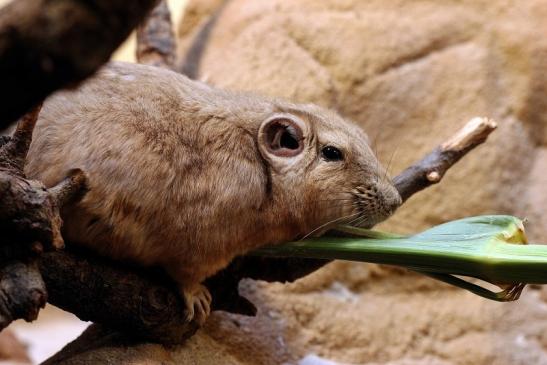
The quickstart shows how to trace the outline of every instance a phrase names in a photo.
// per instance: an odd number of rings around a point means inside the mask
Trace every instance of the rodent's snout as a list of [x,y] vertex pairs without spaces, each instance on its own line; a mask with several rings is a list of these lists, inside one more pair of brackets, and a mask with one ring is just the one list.
[[377,203],[379,208],[376,210],[376,214],[374,218],[374,225],[386,219],[392,215],[398,207],[402,204],[402,200],[399,193],[391,183],[385,182],[383,183],[378,183],[377,192]]
[[386,209],[389,213],[389,215],[388,216],[394,213],[397,208],[402,204],[402,199],[399,193],[393,185],[389,184],[382,192],[383,197],[383,201],[385,202]]
[[366,227],[370,227],[386,219],[393,214],[398,207],[402,204],[402,200],[396,188],[390,182],[379,182],[371,185],[357,187],[354,195],[356,199],[357,207],[362,218],[358,223],[359,226]]

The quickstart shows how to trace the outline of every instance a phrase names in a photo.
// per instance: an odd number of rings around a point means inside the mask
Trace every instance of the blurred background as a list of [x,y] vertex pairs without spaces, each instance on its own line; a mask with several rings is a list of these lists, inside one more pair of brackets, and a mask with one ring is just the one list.
[[[547,243],[547,104],[547,0],[439,0],[321,0],[191,0],[169,2],[175,20],[181,64],[196,78],[222,88],[251,91],[329,107],[361,125],[370,136],[380,158],[394,175],[448,138],[473,116],[493,117],[500,125],[488,141],[449,171],[442,183],[410,199],[395,216],[378,228],[407,234],[450,220],[472,215],[498,213],[527,217],[530,241]],[[434,365],[547,364],[547,290],[537,286],[528,287],[516,303],[495,303],[403,270],[381,266],[336,262],[294,284],[284,285],[246,281],[241,288],[259,307],[258,317],[250,318],[217,312],[189,343],[169,353],[174,362],[198,364],[347,364]],[[38,323],[12,325],[12,332],[26,344],[33,362],[43,359],[74,337],[87,325],[51,308],[40,315]],[[132,60],[134,42],[131,38],[113,58]]]

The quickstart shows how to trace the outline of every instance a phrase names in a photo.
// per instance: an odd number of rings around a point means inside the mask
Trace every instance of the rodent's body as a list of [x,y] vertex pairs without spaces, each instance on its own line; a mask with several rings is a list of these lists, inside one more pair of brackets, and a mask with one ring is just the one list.
[[[347,216],[359,223],[371,224],[387,217],[400,202],[398,194],[383,174],[360,129],[331,112],[309,105],[299,105],[215,89],[172,72],[142,65],[115,63],[106,67],[76,90],[57,93],[46,101],[40,114],[29,153],[26,171],[30,178],[41,179],[48,187],[61,180],[71,168],[81,168],[89,177],[89,191],[79,204],[63,212],[65,238],[69,241],[87,246],[106,256],[164,268],[179,284],[183,293],[197,294],[202,281],[226,265],[233,257],[265,244],[272,244],[302,237],[328,222]],[[331,140],[344,152],[344,160],[332,162],[320,157],[320,149]],[[357,188],[362,189],[360,198],[375,191],[374,204],[360,206]]]

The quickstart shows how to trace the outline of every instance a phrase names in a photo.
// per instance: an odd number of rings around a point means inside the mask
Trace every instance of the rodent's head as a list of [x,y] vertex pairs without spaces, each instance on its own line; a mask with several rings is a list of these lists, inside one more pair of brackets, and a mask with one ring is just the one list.
[[260,152],[269,165],[272,193],[274,198],[287,209],[292,219],[302,224],[307,233],[319,233],[335,225],[344,224],[365,227],[370,227],[390,216],[401,203],[401,198],[369,145],[368,137],[359,127],[345,120],[335,113],[312,105],[305,105],[280,111],[271,115],[261,123],[258,133],[258,144]]

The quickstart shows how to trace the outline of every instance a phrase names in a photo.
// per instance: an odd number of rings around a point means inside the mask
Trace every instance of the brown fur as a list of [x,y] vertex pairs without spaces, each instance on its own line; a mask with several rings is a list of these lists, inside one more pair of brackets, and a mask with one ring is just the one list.
[[[88,174],[90,191],[79,204],[63,213],[65,238],[117,259],[127,259],[143,265],[160,265],[178,282],[186,296],[198,293],[202,281],[226,265],[233,257],[265,244],[272,244],[300,238],[331,221],[371,225],[389,216],[401,200],[369,147],[367,137],[359,128],[332,112],[312,105],[298,105],[282,101],[218,90],[170,71],[134,64],[112,63],[75,91],[60,92],[48,99],[41,112],[29,154],[26,171],[30,177],[41,179],[48,187],[57,182],[72,168],[81,168]],[[302,127],[304,150],[297,156],[288,158],[271,155],[258,137],[263,122],[277,115],[293,119]],[[323,145],[337,146],[344,154],[344,161],[325,161],[320,154]],[[340,219],[357,213],[346,220]]]

